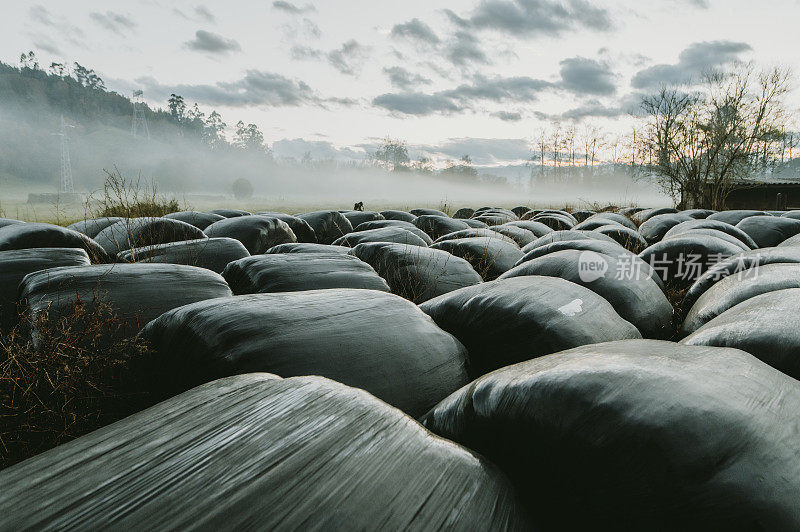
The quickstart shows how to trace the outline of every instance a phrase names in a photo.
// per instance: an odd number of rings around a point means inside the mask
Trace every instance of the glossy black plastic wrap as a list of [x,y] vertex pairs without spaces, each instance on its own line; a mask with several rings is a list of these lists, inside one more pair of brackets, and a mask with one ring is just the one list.
[[295,216],[305,221],[311,226],[315,233],[318,243],[325,244],[330,244],[338,238],[353,231],[353,226],[342,213],[335,211],[314,211],[316,212],[296,214]]
[[443,331],[413,303],[389,293],[371,290],[330,289],[285,293],[245,295],[196,303],[167,312],[149,324],[140,334],[157,350],[154,383],[162,385],[165,392],[177,392],[224,376],[261,371],[283,376],[320,375],[367,391],[412,415],[421,415],[437,402],[466,382],[466,350],[454,337]]
[[498,236],[488,237],[474,237],[443,241],[430,245],[435,249],[441,249],[468,261],[484,280],[493,280],[512,268],[523,257],[523,253],[514,241],[497,233]]
[[427,247],[428,243],[413,232],[400,227],[385,227],[361,231],[356,231],[343,236],[334,241],[332,245],[339,246],[355,247],[357,244],[372,242],[387,242],[404,244]]
[[421,309],[433,318],[439,327],[455,336],[468,348],[470,360],[470,376],[474,378],[504,366],[577,346],[621,339],[642,338],[635,326],[621,318],[608,301],[589,289],[556,277],[523,276],[494,281],[458,290],[430,300],[420,305]]
[[254,215],[247,215],[227,219],[213,223],[205,229],[205,234],[210,237],[229,237],[240,241],[251,255],[261,254],[273,247],[280,244],[297,242],[296,235],[286,223],[276,218]]
[[[582,250],[563,250],[524,262],[502,275],[499,279],[533,275],[557,277],[588,288],[608,301],[622,318],[636,326],[644,338],[667,339],[673,334],[673,308],[663,291],[646,269],[633,261],[630,255],[620,254],[612,255]],[[603,268],[594,272],[582,271],[588,263],[595,263],[595,268],[605,263]]]
[[424,424],[434,432],[477,451],[500,466],[512,479],[529,511],[546,529],[715,530],[794,530],[800,528],[800,434],[796,412],[800,411],[800,384],[740,350],[705,347],[690,347],[663,341],[641,340],[586,346],[504,368],[480,378],[444,400],[424,418]]
[[294,254],[268,254],[249,257],[231,262],[224,270],[223,275],[234,293],[238,295],[243,294],[303,291],[321,289],[344,288],[377,290],[389,292],[390,288],[371,266],[353,256],[344,254]]
[[125,334],[134,335],[146,324],[168,310],[201,300],[230,296],[231,292],[223,278],[218,274],[206,269],[183,265],[142,263],[61,267],[35,272],[25,277],[20,285],[20,300],[32,313],[32,319],[42,312],[48,312],[51,317],[70,314],[78,300],[84,305],[93,305],[97,302],[108,304],[124,324]]
[[102,230],[95,238],[97,242],[109,256],[115,257],[119,252],[138,247],[143,247],[171,242],[206,238],[204,232],[195,226],[176,219],[147,217],[126,219],[111,225]]
[[118,260],[126,262],[164,263],[191,265],[204,268],[221,273],[230,262],[250,256],[250,254],[241,242],[232,238],[218,237],[166,243],[123,251],[118,254]]
[[110,257],[95,240],[79,232],[59,226],[45,223],[22,223],[0,227],[0,251],[40,248],[79,248],[85,250],[90,259],[93,263],[108,262]]
[[34,248],[18,250],[0,251],[0,332],[6,331],[18,321],[19,315],[18,302],[19,286],[25,276],[34,272],[51,268],[71,266],[86,266],[90,264],[89,257],[83,249],[77,248]]
[[468,262],[445,251],[425,247],[386,243],[365,243],[352,248],[351,254],[372,266],[388,283],[392,292],[416,303],[421,303],[437,296],[468,286],[481,283],[481,277]]

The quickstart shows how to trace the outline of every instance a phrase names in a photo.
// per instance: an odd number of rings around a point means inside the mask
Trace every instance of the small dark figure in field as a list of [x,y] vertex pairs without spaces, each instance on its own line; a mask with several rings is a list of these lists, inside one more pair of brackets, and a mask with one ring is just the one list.
[[358,202],[354,204],[354,209],[352,210],[358,211],[362,211],[364,210],[364,206],[363,202]]

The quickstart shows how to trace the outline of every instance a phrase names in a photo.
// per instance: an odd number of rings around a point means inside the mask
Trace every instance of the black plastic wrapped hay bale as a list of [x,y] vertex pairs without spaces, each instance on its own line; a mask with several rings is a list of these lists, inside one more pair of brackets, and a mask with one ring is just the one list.
[[330,244],[336,239],[349,233],[353,232],[353,226],[342,213],[335,211],[316,211],[309,213],[302,213],[294,216],[307,222],[313,229],[316,235],[317,241],[322,244]]
[[185,241],[174,242],[123,251],[118,254],[118,259],[125,262],[166,263],[195,266],[221,273],[230,262],[250,256],[250,254],[241,242],[232,238],[223,237],[219,238],[207,238]]
[[379,213],[387,220],[399,220],[403,221],[412,222],[416,217],[416,216],[408,212],[396,210],[386,210]]
[[495,281],[461,289],[430,300],[420,305],[421,309],[433,318],[437,325],[457,338],[468,348],[470,359],[469,373],[473,378],[507,365],[577,346],[621,339],[641,338],[639,331],[630,323],[621,318],[607,300],[588,289],[560,278],[536,276],[523,276]]
[[[737,348],[747,352],[780,371],[796,379],[800,379],[800,315],[797,311],[800,300],[800,288],[786,288],[755,295],[728,309],[704,324],[681,341],[688,345],[701,345]],[[786,286],[797,284],[794,279],[787,279],[783,281]],[[755,292],[757,288],[747,285],[745,289]]]
[[226,217],[216,214],[194,211],[181,211],[167,214],[163,217],[182,221],[203,230],[213,223],[224,219]]
[[142,335],[156,350],[156,382],[161,382],[166,392],[175,392],[225,376],[256,371],[267,371],[281,376],[320,375],[367,391],[412,415],[419,415],[466,382],[466,350],[456,339],[440,329],[412,303],[389,293],[370,290],[330,289],[272,294],[256,294],[200,302],[167,312],[152,322],[142,331]]
[[67,228],[81,233],[91,238],[95,237],[104,229],[118,222],[125,220],[125,218],[119,217],[103,217],[101,218],[96,218],[79,221],[69,225]]
[[353,232],[343,236],[333,242],[333,245],[352,247],[362,243],[375,242],[387,242],[405,244],[424,247],[429,244],[413,232],[400,227],[386,227],[380,228]]
[[689,287],[714,263],[742,252],[742,247],[717,237],[700,234],[696,235],[686,233],[655,243],[644,250],[638,255],[642,260],[649,263],[665,284],[683,287]]
[[694,220],[691,216],[680,213],[674,214],[663,214],[652,217],[640,225],[638,229],[640,233],[650,245],[660,241],[670,229],[683,222]]
[[430,215],[421,215],[413,222],[415,226],[426,233],[431,239],[435,240],[446,234],[461,230],[470,228],[470,226],[466,221],[451,218],[446,216]]
[[385,219],[383,215],[377,212],[367,211],[345,211],[341,214],[345,216],[354,228],[362,223],[372,221],[379,221]]
[[336,246],[324,244],[302,243],[287,243],[275,246],[269,249],[264,253],[269,254],[302,253],[311,253],[316,254],[320,253],[337,254],[348,254],[351,248],[344,246]]
[[386,243],[365,243],[352,248],[351,254],[372,266],[388,283],[392,292],[416,303],[421,303],[437,296],[468,286],[481,283],[481,277],[468,262],[445,251],[423,247]]
[[800,220],[786,217],[766,216],[752,216],[744,219],[735,226],[750,236],[759,248],[770,247],[776,246],[787,239],[800,233]]
[[663,238],[676,236],[685,233],[702,229],[713,230],[723,232],[737,239],[749,249],[754,249],[759,247],[749,235],[740,229],[727,223],[716,220],[698,219],[692,219],[681,223],[669,229]]
[[433,241],[425,232],[416,227],[413,223],[400,220],[377,220],[364,222],[354,228],[354,232],[364,231],[389,227],[395,227],[404,229],[413,233],[419,237],[429,246]]
[[477,451],[499,465],[512,479],[529,511],[548,529],[717,530],[795,530],[800,528],[800,433],[797,429],[797,413],[800,409],[800,384],[740,350],[685,346],[664,341],[638,340],[587,346],[507,367],[479,379],[447,398],[424,418],[424,424],[434,432]]
[[342,254],[271,254],[254,256],[232,262],[224,269],[223,276],[236,295],[244,294],[282,292],[340,288],[365,289],[389,292],[389,286],[369,265],[353,256]]
[[522,247],[538,239],[538,235],[537,235],[525,228],[507,224],[498,225],[492,226],[490,230],[494,231],[512,239],[516,242],[518,246]]
[[76,231],[59,226],[43,223],[23,223],[10,225],[0,228],[0,251],[40,248],[79,248],[85,250],[92,262],[96,263],[109,261],[108,255],[96,241],[89,237]]
[[622,318],[634,325],[645,338],[668,339],[673,333],[673,308],[660,286],[649,274],[649,270],[640,267],[631,254],[607,254],[586,250],[576,250],[572,249],[554,252],[525,262],[503,274],[499,279],[533,275],[557,277],[588,288],[608,301]]
[[226,218],[233,218],[252,215],[252,213],[243,210],[237,209],[219,208],[221,209],[214,209],[207,212],[218,215],[222,216]]
[[229,237],[240,241],[252,255],[260,254],[275,246],[280,244],[297,242],[296,235],[286,223],[278,219],[255,215],[249,215],[230,218],[214,223],[207,227],[205,234],[210,237]]
[[689,310],[680,330],[683,335],[691,334],[713,319],[737,305],[755,296],[789,288],[800,288],[800,264],[794,263],[777,263],[760,266],[755,269],[743,271],[741,275],[727,276],[711,286],[701,295]]
[[192,225],[178,220],[166,218],[150,218],[133,218],[124,220],[111,225],[101,231],[95,238],[98,244],[112,257],[116,256],[119,252],[138,247],[142,247],[171,242],[206,238],[204,232]]
[[530,530],[526,514],[507,478],[486,460],[457,445],[437,437],[406,416],[364,392],[318,377],[280,379],[261,373],[221,379],[195,389],[1,472],[0,529],[105,529],[138,530],[196,529],[225,530],[274,529],[347,530]]
[[308,243],[317,243],[317,239],[315,231],[306,221],[291,215],[283,213],[268,211],[264,211],[256,214],[263,216],[276,218],[285,222],[292,230],[297,238],[297,242]]
[[416,208],[409,211],[410,214],[418,217],[428,215],[432,216],[436,216],[449,217],[446,213],[440,210],[427,208]]
[[497,236],[489,237],[474,237],[443,241],[432,244],[431,248],[443,250],[468,261],[484,280],[493,280],[513,267],[523,257],[523,253],[514,241],[496,232]]
[[534,234],[538,238],[542,237],[549,233],[553,232],[552,228],[540,222],[536,222],[529,220],[523,220],[519,221],[515,221],[505,224],[505,226],[513,226],[522,228],[527,230]]
[[708,215],[707,219],[721,221],[735,226],[743,220],[749,217],[756,216],[768,215],[768,213],[764,211],[752,210],[725,210]]
[[26,276],[20,286],[20,300],[31,313],[33,321],[40,313],[47,312],[51,317],[67,315],[74,310],[76,304],[92,305],[100,301],[110,306],[121,321],[126,335],[134,336],[145,324],[171,309],[202,300],[230,296],[232,292],[221,276],[209,270],[190,266],[167,264],[148,264],[144,263],[63,267],[39,271]]
[[19,286],[25,276],[34,272],[51,268],[73,266],[86,266],[90,264],[89,257],[83,249],[75,248],[36,248],[31,249],[0,251],[0,332],[8,331],[19,319],[19,311],[17,307]]

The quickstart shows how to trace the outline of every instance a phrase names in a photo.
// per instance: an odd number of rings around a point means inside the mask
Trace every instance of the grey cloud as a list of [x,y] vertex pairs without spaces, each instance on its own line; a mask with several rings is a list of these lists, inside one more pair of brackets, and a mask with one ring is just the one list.
[[470,109],[472,105],[478,102],[502,103],[507,101],[516,102],[530,102],[535,100],[540,92],[554,86],[549,82],[526,77],[494,78],[491,79],[476,75],[472,83],[462,84],[455,88],[428,94],[413,92],[383,94],[375,98],[372,103],[391,112],[412,115],[449,114]]
[[391,36],[397,38],[406,38],[419,41],[430,44],[437,44],[441,41],[434,31],[428,25],[417,18],[415,18],[407,22],[395,25],[392,29]]
[[446,48],[446,58],[453,64],[457,66],[464,66],[469,63],[488,64],[490,63],[489,59],[480,47],[480,42],[475,36],[466,31],[457,31],[452,39],[448,44]]
[[206,52],[216,54],[225,54],[231,52],[241,51],[241,47],[237,41],[222,36],[205,30],[198,30],[195,35],[195,39],[186,42],[185,45],[188,49],[195,51]]
[[742,54],[752,50],[751,46],[744,42],[722,41],[712,41],[710,42],[700,42],[692,44],[681,52],[677,64],[665,64],[655,65],[640,71],[634,76],[631,83],[633,87],[639,89],[656,88],[666,85],[690,84],[706,71],[731,64],[739,60]]
[[432,94],[426,94],[415,92],[406,92],[404,93],[389,93],[378,96],[372,100],[373,105],[394,112],[409,115],[416,115],[421,116],[439,113],[447,114],[456,112],[462,110],[462,107],[454,103],[452,99],[444,95],[438,93]]
[[123,14],[111,11],[106,11],[105,13],[95,12],[90,13],[90,17],[95,23],[108,30],[120,34],[126,31],[134,29],[137,24],[130,18]]
[[45,37],[41,37],[40,39],[34,42],[34,47],[40,50],[50,53],[54,55],[62,55],[61,51],[56,44],[51,41]]
[[189,100],[203,104],[236,107],[256,106],[281,107],[292,107],[310,103],[318,105],[321,101],[307,84],[301,81],[289,79],[279,74],[256,70],[248,70],[241,79],[230,82],[218,82],[214,84],[195,84],[163,85],[150,76],[135,80],[152,99],[166,99],[170,93],[180,94]]
[[194,8],[195,14],[199,17],[211,23],[215,23],[215,17],[207,7],[203,5],[199,5]]
[[478,6],[469,19],[464,19],[451,12],[447,13],[452,22],[463,27],[467,24],[476,29],[493,29],[521,37],[540,35],[556,36],[568,30],[580,27],[600,31],[608,31],[615,27],[607,10],[593,6],[585,0],[568,0],[564,2],[548,0],[483,0]]
[[368,57],[370,48],[359,44],[356,40],[351,40],[346,42],[338,49],[330,51],[327,55],[328,62],[337,70],[342,74],[351,75],[355,75],[363,62]]
[[299,7],[296,5],[290,2],[282,0],[277,0],[272,3],[273,8],[291,14],[300,14],[308,12],[314,11],[317,9],[311,4],[307,4],[303,7]]
[[291,54],[294,59],[301,60],[320,60],[325,59],[332,66],[341,73],[347,75],[355,75],[369,55],[371,48],[362,45],[353,39],[342,44],[340,48],[327,52],[306,46],[296,45],[291,47]]
[[396,66],[383,68],[383,72],[388,76],[392,86],[406,90],[421,85],[428,85],[432,83],[430,79],[415,73],[409,71],[402,67]]
[[560,74],[562,78],[561,84],[565,89],[578,94],[603,95],[610,95],[616,93],[616,87],[613,80],[614,77],[610,67],[607,63],[581,57],[563,59],[560,63]]
[[81,39],[85,38],[85,33],[79,28],[68,23],[67,19],[54,17],[46,8],[40,5],[34,5],[29,8],[28,15],[34,22],[52,29],[45,34],[37,31],[33,33],[34,40],[40,43],[39,47],[43,50],[47,51],[59,49],[53,38],[56,34],[62,39],[76,46],[85,47]]
[[500,119],[500,120],[514,122],[522,120],[522,114],[518,112],[498,111],[500,112],[492,113],[492,117],[493,116]]

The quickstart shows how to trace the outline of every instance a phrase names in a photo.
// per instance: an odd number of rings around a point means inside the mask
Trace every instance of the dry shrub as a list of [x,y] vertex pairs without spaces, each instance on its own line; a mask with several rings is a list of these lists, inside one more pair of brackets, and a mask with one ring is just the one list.
[[[89,306],[77,300],[70,312],[56,317],[44,312],[36,315],[32,324],[25,315],[18,326],[0,337],[0,469],[11,465],[108,424],[149,406],[153,401],[148,395],[138,365],[148,351],[142,342],[125,336],[123,323],[107,304],[95,301]],[[35,344],[30,335],[31,324],[38,332]]]
[[175,199],[170,199],[160,194],[155,183],[142,180],[141,175],[135,180],[129,180],[122,176],[118,170],[111,172],[104,170],[107,176],[103,188],[103,195],[97,200],[91,197],[90,202],[96,202],[91,210],[94,217],[121,217],[125,218],[160,217],[170,213],[182,210],[179,202]]

